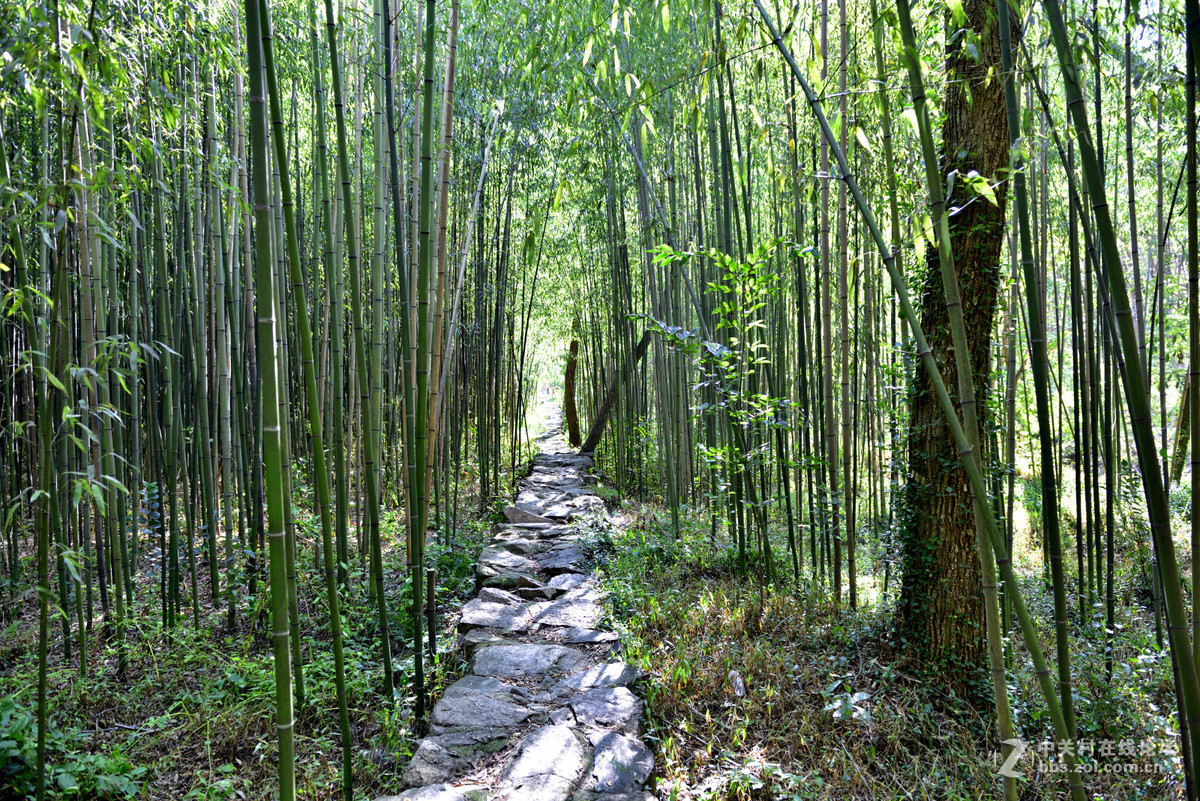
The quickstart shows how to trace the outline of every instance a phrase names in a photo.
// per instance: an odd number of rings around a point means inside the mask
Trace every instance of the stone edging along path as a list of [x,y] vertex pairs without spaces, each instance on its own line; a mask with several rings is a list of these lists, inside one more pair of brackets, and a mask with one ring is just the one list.
[[655,767],[652,754],[640,738],[643,702],[630,690],[639,678],[637,669],[614,658],[617,635],[594,629],[602,615],[596,574],[588,569],[580,521],[605,515],[603,501],[588,487],[591,456],[573,453],[557,432],[541,436],[532,474],[523,481],[515,504],[504,509],[507,522],[495,527],[492,543],[481,552],[476,567],[476,596],[463,607],[459,628],[470,662],[470,673],[446,689],[430,716],[430,735],[421,740],[403,778],[404,793],[376,801],[656,801],[653,795],[641,789]]

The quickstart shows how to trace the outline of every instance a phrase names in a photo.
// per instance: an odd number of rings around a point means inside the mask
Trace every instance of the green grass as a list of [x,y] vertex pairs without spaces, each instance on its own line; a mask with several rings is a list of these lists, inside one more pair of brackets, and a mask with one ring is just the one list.
[[[189,616],[170,632],[159,623],[156,568],[145,561],[130,618],[127,676],[118,679],[115,643],[91,633],[87,676],[81,675],[76,658],[69,665],[62,659],[61,636],[51,644],[49,757],[51,798],[262,799],[274,797],[277,777],[274,720],[274,678],[264,595],[253,605],[241,596],[237,629],[227,630],[223,611],[215,610],[203,592],[201,626],[195,629]],[[395,791],[418,734],[411,716],[409,622],[401,604],[408,587],[400,517],[392,510],[385,517],[385,572],[393,635],[404,639],[395,643],[398,697],[391,701],[380,697],[381,659],[376,639],[376,606],[367,599],[361,563],[355,558],[342,602],[348,696],[354,740],[356,796],[365,797]],[[314,570],[311,549],[301,548],[298,575],[307,704],[296,709],[297,790],[302,798],[335,798],[340,780],[340,741],[323,576]],[[0,801],[24,798],[33,790],[36,729],[29,712],[36,707],[36,606],[32,594],[16,610],[18,617],[0,643]],[[486,523],[475,521],[455,533],[453,548],[431,543],[429,553],[439,575],[440,662],[428,680],[435,699],[464,669],[458,656],[443,650],[454,635],[446,627],[473,589],[473,560],[485,537]],[[301,518],[301,539],[311,534],[308,519]]]
[[[975,799],[994,795],[998,787],[995,729],[990,709],[977,710],[943,690],[906,657],[892,637],[892,607],[876,595],[857,612],[835,617],[827,593],[811,585],[765,587],[737,575],[736,553],[722,542],[710,543],[707,520],[690,519],[679,541],[673,541],[662,509],[625,509],[636,525],[618,536],[606,576],[612,625],[622,634],[626,656],[647,671],[648,738],[657,754],[656,791],[663,799]],[[1158,776],[1093,775],[1084,778],[1093,799],[1174,798],[1179,787],[1173,696],[1168,659],[1154,646],[1152,620],[1133,604],[1120,610],[1113,681],[1106,679],[1103,641],[1090,617],[1076,622],[1072,637],[1073,669],[1079,695],[1081,737],[1152,744],[1155,755],[1137,760],[1167,768],[1167,783]],[[1036,745],[1049,738],[1049,722],[1018,636],[1008,683],[1020,736]],[[1050,595],[1034,569],[1021,586],[1047,640],[1052,635]],[[1029,758],[1021,786],[1022,798],[1053,798],[1065,791],[1064,777],[1031,770]],[[1119,587],[1136,579],[1132,569],[1117,578]],[[879,577],[867,575],[863,583],[878,584]]]

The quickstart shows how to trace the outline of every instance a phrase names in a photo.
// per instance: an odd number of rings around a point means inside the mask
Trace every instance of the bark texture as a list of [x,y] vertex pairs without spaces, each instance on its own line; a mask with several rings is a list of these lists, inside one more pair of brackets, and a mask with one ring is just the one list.
[[[916,370],[912,381],[913,402],[908,445],[909,475],[906,491],[906,518],[902,536],[903,575],[898,628],[912,656],[950,680],[954,688],[976,698],[986,698],[983,672],[986,656],[984,611],[971,496],[966,475],[925,370]],[[947,203],[953,251],[960,286],[982,432],[987,432],[985,393],[988,380],[990,340],[999,291],[999,265],[1004,239],[1005,183],[996,184],[997,172],[1007,167],[1009,156],[995,4],[984,0],[965,2],[968,33],[976,47],[966,48],[961,33],[947,49],[948,77],[942,133],[943,176],[957,172]],[[930,249],[921,284],[921,323],[951,396],[958,402],[956,364],[936,250]],[[974,169],[993,184],[997,205],[972,191],[962,178]],[[971,48],[981,55],[977,61],[970,53]]]
[[580,444],[580,433],[576,402],[576,376],[579,345],[578,340],[571,340],[569,348],[569,354],[565,371],[564,382],[564,415],[568,430],[569,444],[574,448],[578,448]]

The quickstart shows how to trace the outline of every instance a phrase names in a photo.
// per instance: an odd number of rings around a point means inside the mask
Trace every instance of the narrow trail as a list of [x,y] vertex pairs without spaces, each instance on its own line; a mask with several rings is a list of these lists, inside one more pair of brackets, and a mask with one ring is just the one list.
[[558,430],[552,430],[535,440],[540,450],[514,504],[504,510],[506,522],[495,527],[491,544],[483,549],[476,564],[476,596],[464,606],[459,624],[460,643],[470,658],[470,673],[449,687],[431,712],[429,736],[421,740],[403,778],[404,793],[376,801],[654,801],[654,796],[641,789],[653,769],[653,755],[640,738],[643,703],[632,691],[639,672],[616,657],[619,647],[616,634],[595,629],[600,620],[602,595],[586,544],[588,527],[606,520],[604,503],[590,487],[591,456],[572,452]]

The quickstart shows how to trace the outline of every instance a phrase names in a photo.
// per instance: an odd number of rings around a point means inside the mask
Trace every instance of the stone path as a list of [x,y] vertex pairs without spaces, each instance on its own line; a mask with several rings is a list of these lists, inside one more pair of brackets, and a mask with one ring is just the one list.
[[503,511],[508,522],[495,527],[491,545],[483,549],[476,566],[476,596],[464,606],[458,628],[471,663],[471,673],[448,688],[430,714],[430,735],[421,741],[403,777],[404,792],[376,801],[656,801],[642,789],[654,767],[653,755],[640,738],[643,703],[631,690],[639,678],[637,669],[614,658],[617,635],[595,629],[600,619],[602,594],[588,565],[579,522],[604,515],[604,503],[588,486],[591,457],[573,453],[557,432],[539,438],[540,453],[514,504]]

